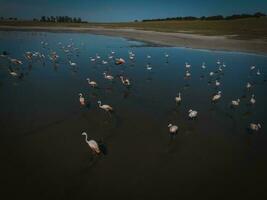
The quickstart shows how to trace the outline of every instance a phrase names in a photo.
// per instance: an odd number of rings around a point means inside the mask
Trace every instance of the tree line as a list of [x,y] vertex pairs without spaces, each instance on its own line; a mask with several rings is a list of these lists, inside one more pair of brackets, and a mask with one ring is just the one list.
[[15,17],[10,17],[6,18],[4,17],[0,17],[0,20],[3,21],[8,21],[6,20],[13,21],[17,21],[19,19]]
[[85,21],[81,21],[83,20],[79,17],[75,17],[63,16],[43,16],[39,19],[33,19],[33,21],[48,22],[63,23],[61,22],[66,23],[85,23]]
[[[257,12],[253,14],[236,14],[229,16],[216,15],[214,16],[207,16],[197,17],[193,16],[179,17],[163,18],[153,19],[146,19],[142,20],[142,22],[157,21],[161,21],[178,20],[213,20],[231,20],[247,18],[254,18],[265,17],[266,15],[265,13]],[[138,20],[134,21],[137,22],[137,21]]]
[[[60,16],[43,16],[39,19],[37,18],[33,18],[32,21],[46,22],[63,23],[86,23],[88,22],[84,21],[79,17]],[[6,18],[4,17],[0,17],[0,21],[19,21],[19,19],[15,17],[10,17]]]

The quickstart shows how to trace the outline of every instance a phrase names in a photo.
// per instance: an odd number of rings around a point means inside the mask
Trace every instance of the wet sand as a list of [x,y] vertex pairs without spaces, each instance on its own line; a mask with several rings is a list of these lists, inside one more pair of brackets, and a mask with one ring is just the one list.
[[126,28],[120,29],[113,29],[101,27],[84,28],[80,27],[30,27],[0,26],[0,30],[13,31],[34,31],[69,32],[74,32],[89,33],[101,35],[105,35],[119,37],[146,42],[155,45],[182,47],[198,49],[218,50],[231,51],[245,52],[261,54],[267,55],[267,42],[263,40],[239,40],[231,38],[231,36],[207,36],[194,34],[182,33],[173,33],[139,30]]

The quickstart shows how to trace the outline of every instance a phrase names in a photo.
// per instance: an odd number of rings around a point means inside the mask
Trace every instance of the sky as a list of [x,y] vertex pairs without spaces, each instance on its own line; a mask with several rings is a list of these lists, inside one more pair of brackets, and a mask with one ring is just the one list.
[[258,11],[267,13],[267,0],[129,0],[52,0],[0,0],[0,16],[7,17],[17,17],[20,19],[26,19],[39,18],[42,16],[56,16],[65,15],[73,17],[80,17],[84,20],[98,22],[120,22],[146,19],[182,16],[205,16],[222,14],[220,15],[227,15],[245,13],[253,13]]

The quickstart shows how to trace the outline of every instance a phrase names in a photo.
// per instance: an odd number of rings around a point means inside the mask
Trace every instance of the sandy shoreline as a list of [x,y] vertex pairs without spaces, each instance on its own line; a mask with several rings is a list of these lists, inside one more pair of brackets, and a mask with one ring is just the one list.
[[267,42],[262,40],[240,40],[227,38],[226,36],[206,36],[193,34],[179,33],[171,33],[139,30],[123,28],[124,29],[113,29],[98,27],[87,28],[75,27],[36,27],[29,26],[31,27],[0,26],[0,30],[5,31],[38,31],[61,32],[76,32],[89,33],[101,35],[105,35],[119,37],[146,42],[157,45],[192,48],[199,49],[216,50],[233,51],[253,53],[267,55]]

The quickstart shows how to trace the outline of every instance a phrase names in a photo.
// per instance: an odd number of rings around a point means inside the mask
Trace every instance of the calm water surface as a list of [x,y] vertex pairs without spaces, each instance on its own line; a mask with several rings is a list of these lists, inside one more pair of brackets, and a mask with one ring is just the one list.
[[[141,43],[118,38],[85,34],[63,33],[0,32],[0,52],[7,51],[10,57],[22,60],[24,65],[18,66],[10,65],[6,58],[0,58],[0,125],[1,187],[9,197],[35,197],[39,199],[78,199],[87,198],[106,199],[114,197],[129,199],[168,199],[209,197],[238,198],[256,198],[266,196],[267,160],[267,137],[266,132],[267,88],[266,75],[267,57],[258,55],[229,52],[217,52],[179,48],[150,47]],[[95,156],[91,153],[81,134],[84,130],[95,140],[103,140],[108,150],[107,155]],[[24,58],[25,51],[38,51],[46,55],[44,62],[36,59],[31,63]],[[117,66],[108,56],[112,50],[116,52],[116,57],[126,58],[126,65]],[[110,115],[97,107],[97,100],[113,106],[115,112]],[[247,128],[250,122],[261,123],[262,127],[260,131],[252,133]],[[170,135],[166,126],[170,123],[178,125],[180,129],[176,135]],[[132,84],[128,89],[121,84],[118,75],[128,76]],[[211,103],[211,96],[219,90],[222,90],[222,98],[217,104]],[[60,57],[56,65],[46,57],[52,51],[56,51]],[[217,59],[226,64],[222,72],[218,72],[211,78],[208,73],[218,71]],[[194,120],[188,119],[188,110],[191,108],[198,111],[198,118]],[[185,79],[185,61],[191,64],[191,78]],[[71,53],[66,53],[60,48],[59,41],[64,46],[74,43]],[[99,88],[90,88],[86,80],[87,77],[98,82]],[[116,77],[113,83],[103,78],[104,70]],[[84,93],[87,106],[80,106],[78,93]],[[240,106],[234,109],[230,107],[230,101],[241,98]],[[178,92],[182,92],[182,104],[176,105],[174,99]],[[10,68],[23,75],[19,78],[12,77],[9,73]],[[132,51],[136,54],[134,63],[128,59],[128,51]],[[251,64],[260,69],[261,75],[257,76],[256,71],[250,72]],[[256,98],[256,104],[252,106],[248,103],[253,93]],[[95,63],[89,59],[97,54],[102,58]],[[248,92],[245,87],[247,82],[253,83],[252,89]],[[77,63],[77,67],[71,67],[68,63],[68,59]],[[145,68],[149,61],[153,69],[149,71]],[[218,89],[214,83],[216,79],[222,83]],[[207,69],[201,69],[202,62],[206,63]],[[107,66],[100,63],[103,59],[108,61]],[[165,52],[169,54],[169,59],[164,57]],[[42,46],[41,41],[48,42]],[[147,59],[147,55],[151,55],[151,59]]]

